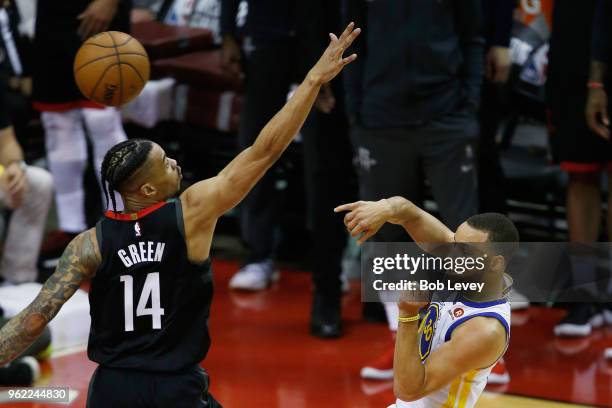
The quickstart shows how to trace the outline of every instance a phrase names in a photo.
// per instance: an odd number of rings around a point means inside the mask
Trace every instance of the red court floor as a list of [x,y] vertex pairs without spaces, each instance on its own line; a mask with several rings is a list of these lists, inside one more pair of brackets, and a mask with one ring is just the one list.
[[[353,286],[352,293],[344,297],[345,336],[341,339],[324,341],[308,336],[308,325],[311,288],[309,273],[284,270],[279,282],[266,292],[251,294],[240,294],[227,291],[227,282],[238,267],[235,263],[218,261],[214,264],[216,279],[216,297],[212,308],[211,329],[213,339],[212,348],[204,366],[211,374],[213,395],[227,408],[241,407],[292,408],[318,407],[385,408],[393,399],[391,382],[362,381],[359,377],[360,366],[389,345],[389,334],[385,325],[366,323],[360,320],[361,307],[358,286]],[[612,346],[612,328],[600,329],[589,338],[578,340],[561,340],[553,338],[552,327],[563,311],[550,309],[533,308],[513,315],[512,338],[506,361],[512,378],[508,386],[486,388],[491,393],[504,392],[538,399],[510,398],[489,394],[486,399],[494,403],[479,403],[478,407],[525,407],[566,406],[546,403],[545,399],[595,406],[612,407],[612,364],[603,361],[602,352],[606,345]],[[70,407],[84,407],[88,382],[95,365],[88,361],[84,351],[54,359],[44,365],[44,376],[39,386],[67,386],[80,392]],[[45,408],[59,405],[23,404],[0,404],[5,406]]]

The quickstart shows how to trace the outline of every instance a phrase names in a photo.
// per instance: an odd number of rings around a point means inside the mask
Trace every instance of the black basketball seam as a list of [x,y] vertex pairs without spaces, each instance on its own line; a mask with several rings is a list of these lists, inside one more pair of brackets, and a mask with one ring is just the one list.
[[112,64],[108,65],[101,75],[95,85],[89,97],[89,99],[93,99],[93,97],[97,88],[109,69],[120,64],[117,63]]
[[[87,62],[75,69],[74,73],[76,74],[77,73],[83,68],[94,62],[107,58],[116,56],[115,52],[112,54],[106,55],[102,57],[98,57]],[[125,53],[120,53],[120,55],[132,55],[136,56],[149,57],[145,54],[133,52],[123,52]]]
[[87,42],[82,45],[84,46],[89,45],[104,48],[110,48],[121,47],[125,45],[134,38],[130,37],[123,43],[116,45],[104,45],[95,43],[91,43]]
[[121,61],[114,38],[110,32],[107,32],[115,46],[115,50],[117,61],[119,73],[119,103],[120,105],[123,101],[123,85],[122,72]]
[[147,83],[146,82],[139,71],[137,70],[135,66],[128,62],[121,61],[120,64],[129,66],[129,67],[133,69],[136,74],[137,74],[143,85]]

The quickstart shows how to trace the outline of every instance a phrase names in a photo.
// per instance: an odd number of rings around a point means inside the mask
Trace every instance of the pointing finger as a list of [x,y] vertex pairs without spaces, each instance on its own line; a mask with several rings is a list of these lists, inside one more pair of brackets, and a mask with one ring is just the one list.
[[359,204],[359,202],[351,202],[353,203],[349,203],[338,206],[334,209],[334,212],[350,211],[357,207]]

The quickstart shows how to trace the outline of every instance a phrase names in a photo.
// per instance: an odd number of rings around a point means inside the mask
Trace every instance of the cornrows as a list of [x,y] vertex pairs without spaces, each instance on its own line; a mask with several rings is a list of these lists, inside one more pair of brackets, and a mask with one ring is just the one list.
[[112,203],[113,211],[117,213],[115,196],[113,192],[118,190],[124,182],[130,178],[140,167],[145,161],[153,146],[152,142],[144,139],[132,139],[120,143],[112,147],[106,154],[101,166],[102,186],[107,205],[109,204],[109,196]]

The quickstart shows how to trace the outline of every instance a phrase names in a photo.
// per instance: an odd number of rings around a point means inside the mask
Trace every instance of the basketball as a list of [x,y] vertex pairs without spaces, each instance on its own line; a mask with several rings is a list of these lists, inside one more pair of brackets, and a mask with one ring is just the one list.
[[73,67],[76,84],[84,96],[93,101],[104,105],[113,106],[123,105],[137,96],[142,90],[149,78],[150,72],[150,65],[148,56],[143,46],[135,39],[126,33],[115,31],[108,31],[97,34],[85,41],[76,54]]

